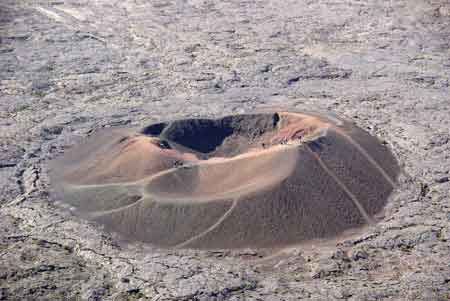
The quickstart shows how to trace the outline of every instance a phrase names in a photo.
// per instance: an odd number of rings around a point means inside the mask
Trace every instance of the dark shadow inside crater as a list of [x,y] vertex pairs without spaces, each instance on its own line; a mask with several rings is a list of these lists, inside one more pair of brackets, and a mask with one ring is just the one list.
[[146,135],[158,137],[169,142],[171,146],[198,154],[203,158],[214,156],[222,156],[227,157],[232,156],[249,148],[254,141],[267,133],[275,130],[280,119],[277,113],[271,114],[256,114],[228,116],[220,119],[190,119],[178,120],[168,123],[160,123],[145,127],[141,132]]

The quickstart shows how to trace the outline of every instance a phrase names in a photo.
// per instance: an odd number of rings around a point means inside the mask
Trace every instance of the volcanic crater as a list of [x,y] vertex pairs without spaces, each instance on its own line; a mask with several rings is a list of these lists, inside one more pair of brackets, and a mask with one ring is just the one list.
[[271,248],[295,244],[312,239],[334,237],[348,230],[374,223],[394,190],[400,168],[390,150],[375,138],[346,120],[321,114],[285,111],[274,112],[234,115],[213,119],[185,119],[152,124],[139,130],[117,129],[95,134],[51,163],[51,178],[57,198],[68,204],[80,216],[103,224],[107,230],[119,233],[124,237],[162,247],[206,249]]

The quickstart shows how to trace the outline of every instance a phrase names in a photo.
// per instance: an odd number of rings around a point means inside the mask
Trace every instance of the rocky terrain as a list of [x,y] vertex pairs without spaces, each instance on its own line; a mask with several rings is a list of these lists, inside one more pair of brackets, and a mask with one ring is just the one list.
[[[381,0],[273,1],[127,0],[114,2],[106,0],[59,1],[1,0],[0,8],[0,300],[146,300],[450,300],[450,3],[445,0]],[[224,251],[162,250],[135,243],[124,244],[98,227],[63,210],[49,194],[48,161],[97,129],[116,126],[143,126],[152,122],[183,117],[207,117],[246,112],[262,106],[286,106],[298,109],[329,110],[348,118],[380,139],[392,149],[402,168],[399,186],[386,208],[383,220],[355,237],[329,242],[318,242],[271,252],[254,250]]]

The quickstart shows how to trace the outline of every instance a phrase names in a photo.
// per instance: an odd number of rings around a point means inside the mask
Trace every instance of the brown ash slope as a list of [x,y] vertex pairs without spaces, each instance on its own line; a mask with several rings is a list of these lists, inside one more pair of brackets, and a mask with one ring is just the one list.
[[73,212],[103,224],[108,229],[118,233],[123,237],[164,247],[212,249],[261,248],[280,248],[314,239],[335,237],[347,230],[375,223],[375,215],[380,214],[396,184],[399,168],[392,154],[373,137],[345,121],[324,116],[281,111],[269,113],[233,115],[215,119],[191,119],[170,121],[147,126],[142,131],[122,130],[104,131],[93,135],[85,142],[72,148],[51,163],[52,185],[56,193],[55,198],[73,207]]

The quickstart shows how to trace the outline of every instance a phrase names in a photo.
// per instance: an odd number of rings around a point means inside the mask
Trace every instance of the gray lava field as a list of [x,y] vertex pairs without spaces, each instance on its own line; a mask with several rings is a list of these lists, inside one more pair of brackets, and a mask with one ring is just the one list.
[[[0,300],[356,300],[450,300],[450,2],[446,0],[285,0],[224,0],[125,0],[121,1],[99,0],[0,0]],[[285,108],[294,110],[328,112],[349,120],[378,139],[393,152],[401,170],[395,189],[376,223],[348,236],[271,249],[200,250],[176,248],[161,248],[138,242],[126,242],[120,235],[106,231],[98,224],[76,215],[51,193],[50,161],[98,130],[117,127],[142,128],[153,123],[182,118],[210,118],[251,112],[262,108]]]

